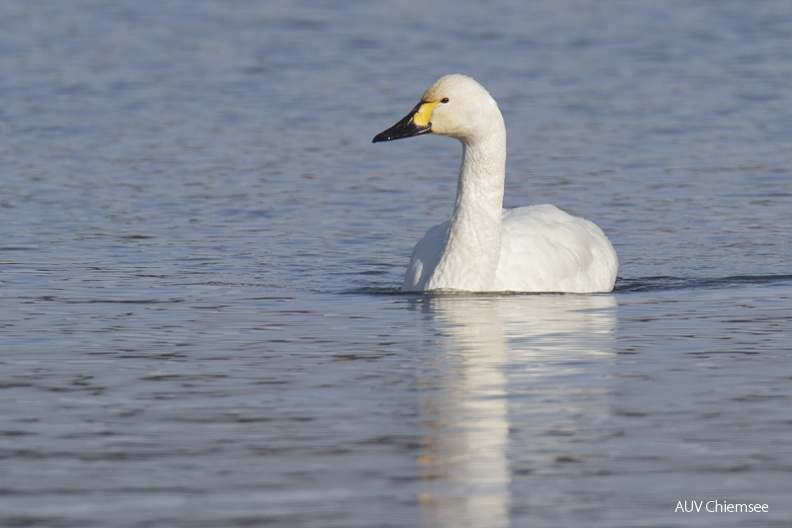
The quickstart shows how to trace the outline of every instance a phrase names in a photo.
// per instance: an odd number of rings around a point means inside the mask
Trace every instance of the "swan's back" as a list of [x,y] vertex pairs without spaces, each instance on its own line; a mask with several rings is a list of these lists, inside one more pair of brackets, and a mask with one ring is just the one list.
[[572,216],[551,205],[536,205],[503,211],[501,253],[494,289],[506,291],[558,292],[590,293],[612,290],[616,277],[618,260],[612,245],[599,227],[584,219]]
[[[611,291],[615,283],[618,264],[617,256],[610,242],[600,228],[591,222],[571,215],[551,205],[537,205],[504,210],[501,227],[501,251],[492,291],[589,293]],[[445,221],[431,228],[415,246],[402,288],[403,291],[423,291],[427,289],[443,253],[449,222]]]

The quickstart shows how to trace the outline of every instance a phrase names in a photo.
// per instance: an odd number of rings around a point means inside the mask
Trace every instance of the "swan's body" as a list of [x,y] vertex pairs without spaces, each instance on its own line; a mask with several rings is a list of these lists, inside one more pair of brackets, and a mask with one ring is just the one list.
[[506,210],[502,208],[505,181],[506,133],[503,119],[495,101],[485,89],[473,79],[460,75],[446,75],[430,87],[414,110],[397,124],[375,137],[374,143],[432,132],[457,138],[463,143],[463,160],[459,175],[455,206],[450,219],[431,228],[414,248],[402,289],[406,291],[465,291],[566,292],[587,293],[612,291],[615,282],[618,262],[614,249],[600,228],[586,220],[572,216],[550,205],[540,205]]

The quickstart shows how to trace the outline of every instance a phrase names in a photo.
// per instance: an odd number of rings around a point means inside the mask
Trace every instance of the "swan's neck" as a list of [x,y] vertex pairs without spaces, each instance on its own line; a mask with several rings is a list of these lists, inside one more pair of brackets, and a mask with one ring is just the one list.
[[501,119],[487,133],[463,141],[463,161],[459,176],[455,206],[451,217],[443,251],[435,274],[430,284],[431,289],[450,289],[474,291],[489,291],[493,286],[500,255],[502,209],[504,190],[506,151],[505,128]]

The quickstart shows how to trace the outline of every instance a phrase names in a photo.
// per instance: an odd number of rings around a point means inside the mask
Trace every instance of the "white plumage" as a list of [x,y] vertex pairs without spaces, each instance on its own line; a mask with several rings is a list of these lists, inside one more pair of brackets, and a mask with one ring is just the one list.
[[503,119],[495,101],[481,85],[469,77],[457,74],[444,76],[431,86],[413,111],[395,125],[374,138],[374,143],[427,133],[447,135],[459,139],[463,145],[463,160],[459,175],[456,202],[450,219],[431,228],[414,248],[402,289],[406,291],[465,291],[564,292],[587,293],[612,291],[615,282],[618,264],[616,253],[601,229],[589,221],[572,216],[551,205],[539,205],[506,210],[502,208],[505,176],[506,134]]

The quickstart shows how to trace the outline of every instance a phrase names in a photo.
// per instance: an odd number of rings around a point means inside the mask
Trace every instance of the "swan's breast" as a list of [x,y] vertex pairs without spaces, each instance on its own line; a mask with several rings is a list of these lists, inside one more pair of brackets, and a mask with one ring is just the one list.
[[432,227],[414,247],[401,291],[424,291],[441,258],[449,222],[446,221]]

